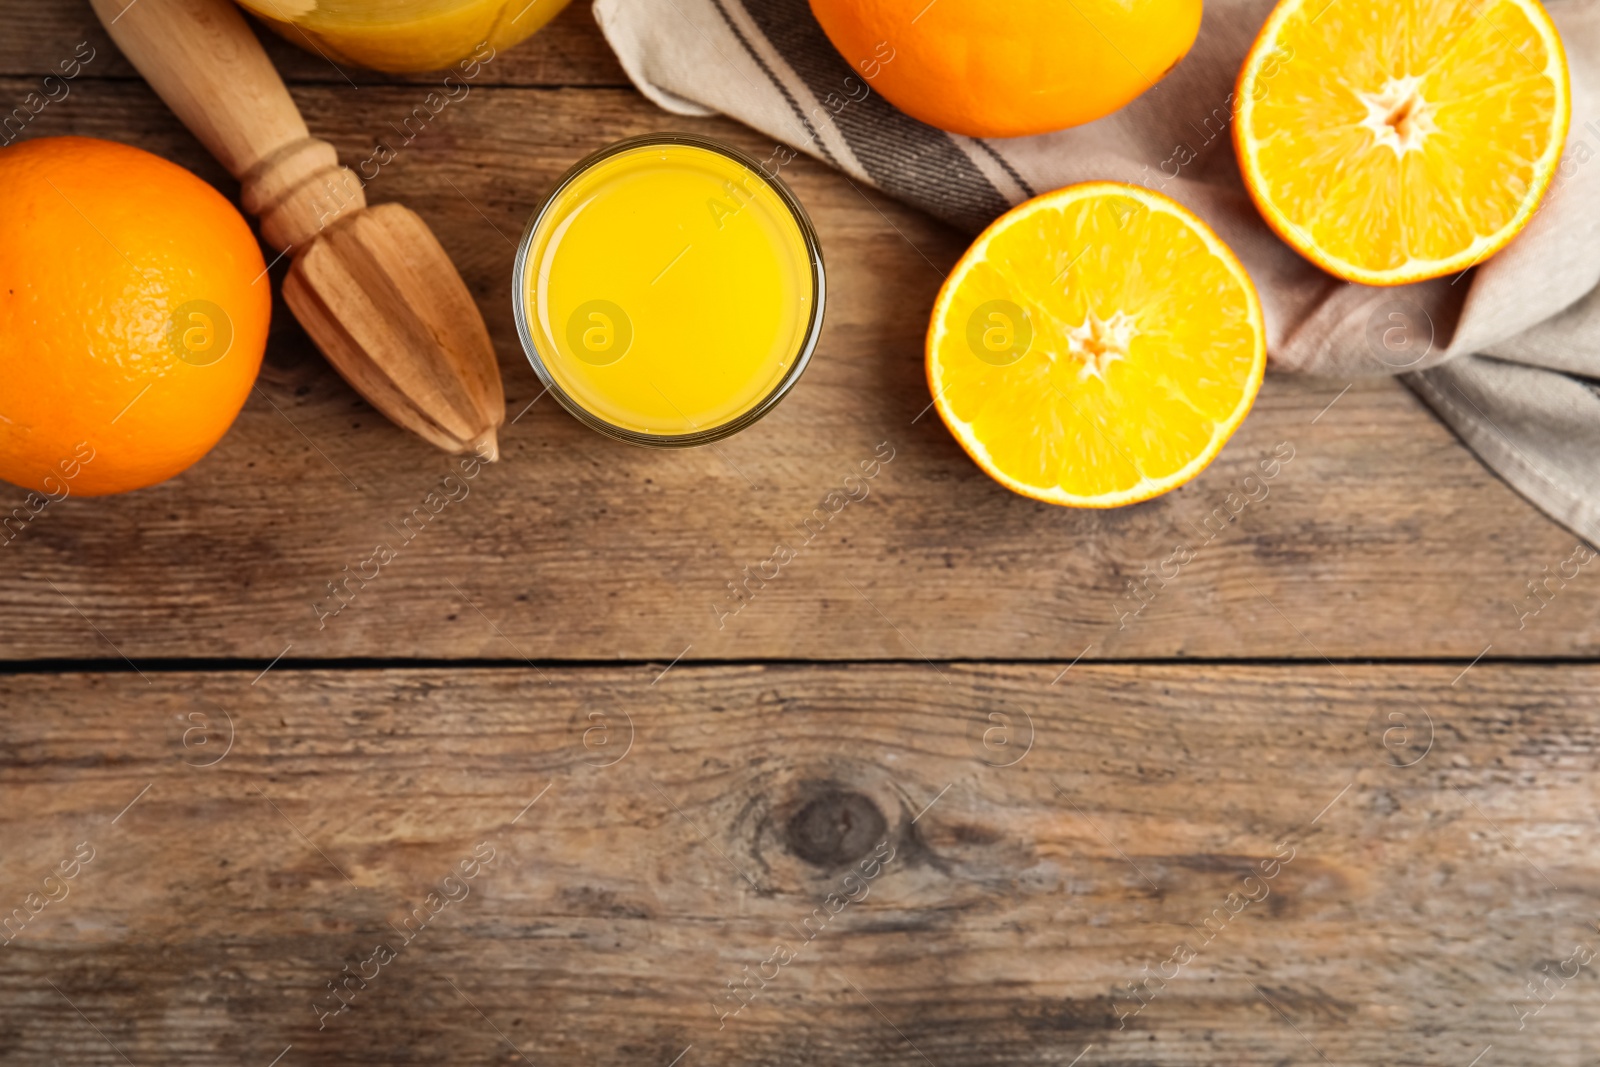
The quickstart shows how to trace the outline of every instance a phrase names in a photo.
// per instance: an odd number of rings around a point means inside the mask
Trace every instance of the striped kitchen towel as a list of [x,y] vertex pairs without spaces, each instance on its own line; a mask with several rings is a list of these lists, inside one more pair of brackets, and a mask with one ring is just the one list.
[[[1591,543],[1600,543],[1600,353],[1600,162],[1600,36],[1600,0],[1548,0],[1572,66],[1574,117],[1561,170],[1540,211],[1511,246],[1465,276],[1384,290],[1339,282],[1293,252],[1265,226],[1240,181],[1230,131],[1233,86],[1243,58],[1272,7],[1272,0],[1209,0],[1192,53],[1153,89],[1112,116],[1076,129],[1035,137],[983,141],[939,131],[907,117],[871,89],[872,59],[854,68],[833,49],[803,0],[594,0],[596,19],[636,87],[662,107],[682,115],[726,114],[773,137],[769,171],[801,151],[971,233],[1011,206],[1043,191],[1086,180],[1121,180],[1165,192],[1204,217],[1241,258],[1262,294],[1272,363],[1278,369],[1338,377],[1399,373],[1503,479]],[[884,42],[882,61],[893,62],[894,41]]]

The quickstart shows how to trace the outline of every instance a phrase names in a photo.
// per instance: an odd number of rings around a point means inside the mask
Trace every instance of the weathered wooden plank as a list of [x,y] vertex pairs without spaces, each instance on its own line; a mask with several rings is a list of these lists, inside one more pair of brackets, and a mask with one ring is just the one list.
[[[1453,685],[1459,667],[1147,667],[1080,664],[1052,685],[1064,663],[1034,666],[909,665],[517,670],[22,676],[0,678],[5,913],[54,894],[0,952],[0,1046],[15,1065],[115,1063],[195,1063],[312,1063],[669,1063],[692,1044],[682,1063],[1200,1064],[1466,1064],[1491,1044],[1485,1064],[1590,1064],[1600,987],[1573,952],[1597,945],[1600,669],[1478,666]],[[328,988],[381,945],[396,953],[336,1000]],[[449,884],[445,875],[492,849],[494,861]],[[418,905],[438,914],[418,930],[404,925]],[[426,905],[433,889],[461,899]]]
[[[505,372],[512,416],[501,461],[401,546],[404,522],[454,468],[451,461],[383,422],[324,365],[280,306],[262,387],[216,452],[176,481],[122,498],[54,503],[0,549],[0,653],[4,658],[206,656],[450,656],[561,658],[824,658],[1293,657],[1593,655],[1600,641],[1592,567],[1554,578],[1576,543],[1495,479],[1398,383],[1270,378],[1252,417],[1213,467],[1185,489],[1148,504],[1104,513],[1055,509],[1005,492],[969,462],[929,408],[921,354],[927,310],[962,238],[803,159],[785,171],[816,219],[832,280],[823,345],[802,383],[769,419],[715,448],[665,454],[617,445],[584,430],[540,394],[512,329],[509,288],[514,239],[554,178],[581,154],[622,135],[690,127],[766,155],[771,147],[732,122],[675,120],[625,90],[496,90],[476,94],[446,110],[374,178],[368,195],[410,203],[434,226],[484,308]],[[232,186],[141,85],[97,82],[42,115],[36,133],[76,132],[134,140]],[[296,89],[311,126],[357,165],[411,103],[406,89]],[[400,558],[337,596],[329,591],[390,540]],[[781,569],[770,561],[781,542],[799,554]],[[1525,583],[1549,580],[1543,609]]]
[[[35,80],[62,73],[64,61],[88,59],[75,74],[81,80],[138,78],[135,69],[122,57],[85,0],[51,0],[42,4],[14,0],[3,5],[5,33],[0,36],[0,76],[17,75]],[[519,46],[499,51],[473,80],[473,85],[569,85],[624,86],[629,83],[594,21],[589,2],[576,0],[551,23]],[[393,75],[335,62],[286,40],[257,21],[257,31],[286,81],[328,83],[355,89],[388,84],[436,84],[444,74]]]

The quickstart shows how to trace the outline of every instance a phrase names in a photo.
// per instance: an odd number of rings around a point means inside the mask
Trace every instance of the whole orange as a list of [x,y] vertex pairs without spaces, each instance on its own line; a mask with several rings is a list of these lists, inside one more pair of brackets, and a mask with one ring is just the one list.
[[101,495],[144,487],[171,477],[201,459],[229,428],[252,388],[264,352],[271,307],[270,285],[259,246],[240,213],[211,186],[179,166],[131,146],[78,137],[36,139],[0,151],[0,479],[52,495]]
[[1188,53],[1200,26],[1203,0],[810,0],[813,13],[837,49],[884,97],[911,116],[936,127],[974,137],[1008,137],[1043,133],[1084,124],[1116,111],[1161,80]]

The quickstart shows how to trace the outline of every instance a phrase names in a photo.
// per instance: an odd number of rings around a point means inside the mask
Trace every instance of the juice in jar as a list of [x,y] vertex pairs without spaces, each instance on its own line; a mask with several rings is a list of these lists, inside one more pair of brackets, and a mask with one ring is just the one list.
[[533,368],[565,408],[599,431],[635,443],[664,446],[700,444],[737,431],[769,411],[800,376],[821,330],[825,285],[820,251],[804,211],[787,188],[742,153],[696,137],[671,136],[622,141],[585,160],[569,172],[530,224],[519,250],[513,291],[519,329]]
[[238,0],[245,7],[293,43],[340,61],[385,71],[400,72],[441,70],[474,55],[482,62],[481,44],[496,51],[516,44],[540,28],[564,8],[570,0]]

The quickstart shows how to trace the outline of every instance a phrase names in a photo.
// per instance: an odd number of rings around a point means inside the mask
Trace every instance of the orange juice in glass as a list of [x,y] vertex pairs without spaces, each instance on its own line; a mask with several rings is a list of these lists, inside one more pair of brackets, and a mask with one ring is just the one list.
[[440,70],[472,56],[482,63],[484,56],[517,43],[539,29],[563,9],[570,0],[238,0],[245,7],[293,43],[341,61],[385,71],[400,72]]
[[544,384],[575,417],[604,434],[633,443],[665,447],[703,444],[739,431],[771,410],[800,377],[814,349],[824,316],[825,276],[818,242],[802,207],[785,185],[749,156],[715,142],[683,134],[624,140],[593,154],[566,174],[526,230],[516,260],[513,291],[518,328],[530,361]]

